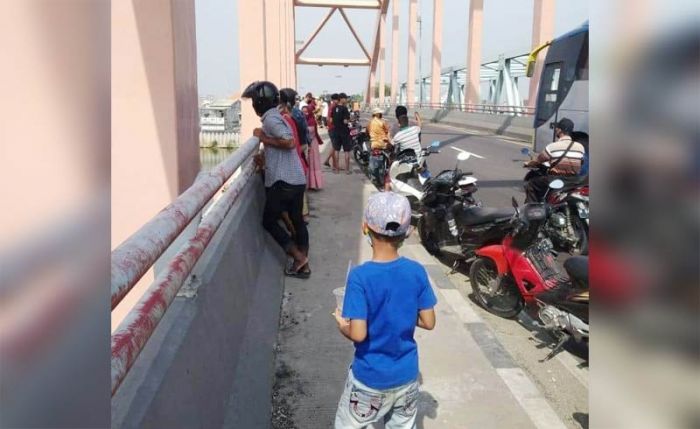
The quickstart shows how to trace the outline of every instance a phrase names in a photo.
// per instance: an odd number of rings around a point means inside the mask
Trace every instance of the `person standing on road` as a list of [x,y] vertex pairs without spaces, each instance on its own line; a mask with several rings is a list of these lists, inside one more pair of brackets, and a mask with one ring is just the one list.
[[367,128],[371,145],[371,154],[369,162],[369,169],[376,182],[383,185],[384,190],[390,190],[390,182],[388,179],[388,172],[385,163],[385,151],[390,149],[391,145],[388,133],[389,133],[388,127],[386,123],[383,119],[383,110],[375,107],[372,111],[372,118],[369,123]]
[[321,110],[320,108],[321,123],[318,125],[322,128],[327,126],[329,107],[329,106],[328,102],[324,99],[323,98],[320,104]]
[[336,144],[336,138],[335,129],[333,121],[333,113],[336,105],[338,101],[338,94],[334,92],[331,96],[331,101],[328,108],[327,115],[327,126],[329,137],[331,141],[331,149],[325,161],[324,160],[324,165],[330,168],[331,166],[330,161],[334,162],[333,163],[332,168],[334,172],[338,172],[338,166],[336,162],[335,150]]
[[[308,133],[308,129],[305,116],[297,106],[299,102],[299,98],[297,93],[294,89],[288,88],[284,88],[280,90],[280,109],[286,119],[290,118],[294,123],[289,125],[294,129],[298,139],[299,145],[298,149],[300,152],[307,177],[309,172],[308,151],[310,137]],[[308,223],[309,212],[308,199],[308,195],[304,192],[303,205],[303,217],[305,222]]]
[[308,151],[309,169],[307,179],[308,185],[308,189],[313,190],[320,190],[323,186],[323,173],[321,167],[321,162],[319,150],[319,146],[322,142],[317,130],[317,124],[316,119],[310,105],[307,104],[302,110],[305,114],[307,122],[308,131],[311,138]]
[[351,174],[350,167],[350,153],[352,150],[352,143],[349,126],[350,118],[350,114],[347,105],[347,95],[341,92],[338,96],[338,103],[333,110],[333,116],[332,121],[334,129],[335,135],[334,151],[333,153],[336,173],[340,171],[339,154],[342,148],[344,153],[345,165],[347,174]]
[[543,151],[538,154],[537,158],[524,164],[525,168],[536,167],[548,162],[549,166],[543,171],[532,171],[525,176],[526,203],[533,202],[541,202],[551,181],[558,178],[566,182],[579,180],[579,175],[585,155],[585,149],[583,145],[573,140],[571,136],[574,129],[574,122],[567,118],[561,118],[554,126],[556,141],[547,145]]
[[431,331],[436,323],[434,308],[437,302],[424,267],[415,261],[399,256],[398,249],[409,234],[411,226],[411,208],[407,198],[392,192],[375,193],[369,198],[364,216],[363,230],[372,246],[372,260],[352,269],[348,277],[342,310],[336,309],[334,315],[341,334],[353,342],[355,353],[337,409],[334,428],[338,429],[365,428],[375,422],[382,422],[389,428],[415,428],[419,394],[419,366],[417,345],[414,336],[416,326]]
[[[308,253],[309,239],[308,232],[302,216],[303,196],[306,186],[306,177],[302,163],[297,151],[297,143],[292,130],[278,109],[279,101],[279,92],[273,83],[265,81],[257,81],[250,84],[243,92],[241,97],[251,99],[254,110],[261,119],[263,127],[255,129],[253,133],[264,146],[264,182],[266,190],[266,201],[263,213],[263,226],[293,260],[290,266],[285,268],[286,275],[304,278],[310,277]],[[295,230],[294,240],[279,223],[280,218],[286,210]]]

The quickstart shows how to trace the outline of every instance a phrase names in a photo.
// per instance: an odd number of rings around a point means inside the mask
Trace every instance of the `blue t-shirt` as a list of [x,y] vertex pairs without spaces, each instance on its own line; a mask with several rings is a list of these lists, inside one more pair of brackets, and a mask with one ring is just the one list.
[[355,344],[355,354],[352,366],[353,376],[362,383],[374,389],[386,389],[400,386],[416,380],[418,376],[418,354],[414,334],[419,311],[433,308],[437,301],[428,279],[425,269],[417,262],[402,257],[387,263],[367,262],[351,270],[348,279],[342,313],[343,318],[366,320],[368,332],[365,341]]

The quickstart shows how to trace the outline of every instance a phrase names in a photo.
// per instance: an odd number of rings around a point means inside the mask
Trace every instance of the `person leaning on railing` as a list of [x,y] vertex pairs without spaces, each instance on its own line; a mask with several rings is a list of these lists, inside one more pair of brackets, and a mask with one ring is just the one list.
[[[308,233],[302,214],[304,192],[306,188],[306,177],[293,132],[285,121],[278,109],[280,96],[277,87],[269,81],[256,81],[246,88],[241,97],[251,99],[255,112],[262,120],[262,127],[254,129],[254,134],[264,146],[264,164],[258,154],[257,165],[264,165],[264,180],[266,191],[266,201],[263,213],[263,226],[293,260],[290,266],[285,268],[285,275],[303,278],[310,277],[308,253],[309,240]],[[295,233],[293,239],[278,222],[285,211],[289,214]]]

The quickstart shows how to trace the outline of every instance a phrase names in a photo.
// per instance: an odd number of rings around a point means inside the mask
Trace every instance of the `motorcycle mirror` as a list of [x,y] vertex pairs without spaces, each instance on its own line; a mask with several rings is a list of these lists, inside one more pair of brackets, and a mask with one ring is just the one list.
[[520,150],[520,151],[522,155],[529,155],[530,153],[530,152],[529,148],[525,148],[525,147]]
[[461,161],[465,161],[469,159],[471,155],[470,153],[464,152],[460,152],[457,157],[458,160]]
[[430,146],[432,148],[439,149],[441,142],[439,141],[433,141]]
[[553,190],[558,190],[563,188],[564,186],[564,182],[560,179],[556,179],[549,183],[549,188]]

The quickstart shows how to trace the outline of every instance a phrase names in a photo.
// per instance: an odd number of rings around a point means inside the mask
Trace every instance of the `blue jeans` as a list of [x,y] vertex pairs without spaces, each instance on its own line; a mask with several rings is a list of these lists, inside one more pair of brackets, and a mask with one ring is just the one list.
[[356,380],[350,369],[343,394],[340,399],[334,425],[335,429],[356,429],[365,428],[375,422],[383,421],[386,429],[415,429],[418,404],[419,388],[417,380],[399,387],[383,390],[373,389]]

